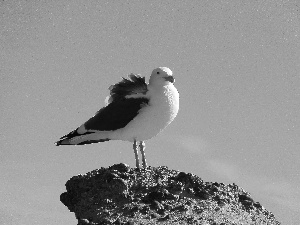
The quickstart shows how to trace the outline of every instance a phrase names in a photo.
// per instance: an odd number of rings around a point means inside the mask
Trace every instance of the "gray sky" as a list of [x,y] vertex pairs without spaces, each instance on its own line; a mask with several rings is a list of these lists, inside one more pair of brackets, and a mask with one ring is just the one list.
[[0,197],[2,201],[0,208],[0,224],[14,225],[45,224],[76,224],[75,218],[59,200],[59,196],[65,189],[64,183],[74,175],[122,162],[134,167],[135,161],[131,143],[118,141],[82,146],[53,146],[55,141],[84,122],[104,105],[104,100],[109,92],[107,88],[132,72],[142,74],[148,78],[153,69],[160,66],[169,67],[173,72],[180,95],[180,111],[173,123],[161,134],[146,142],[147,162],[152,166],[167,166],[171,169],[195,173],[206,181],[236,183],[250,193],[254,199],[271,211],[284,224],[295,224],[299,222],[300,196],[299,190],[300,182],[300,137],[299,101],[300,97],[300,11],[298,1],[231,1],[28,1],[0,1],[0,105],[1,146],[0,155]]

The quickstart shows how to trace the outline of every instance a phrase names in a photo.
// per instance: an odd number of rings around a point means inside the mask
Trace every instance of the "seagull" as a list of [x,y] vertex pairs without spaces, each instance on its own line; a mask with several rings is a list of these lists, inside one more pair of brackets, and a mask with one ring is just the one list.
[[152,138],[158,134],[172,122],[176,116],[179,110],[179,93],[173,84],[175,80],[170,69],[166,67],[160,67],[153,70],[148,83],[145,82],[145,77],[141,77],[140,75],[131,73],[128,78],[124,78],[119,82],[109,87],[110,94],[106,99],[106,106],[100,109],[95,115],[80,126],[68,134],[62,137],[54,144],[58,145],[82,145],[108,141],[111,140],[120,140],[132,142],[135,156],[136,167],[140,168],[138,152],[138,147],[141,153],[143,169],[147,167],[145,152],[145,145],[144,141]]

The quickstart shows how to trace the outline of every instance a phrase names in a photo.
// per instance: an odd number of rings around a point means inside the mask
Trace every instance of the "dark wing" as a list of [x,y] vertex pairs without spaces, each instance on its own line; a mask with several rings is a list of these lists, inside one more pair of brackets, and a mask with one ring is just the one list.
[[[83,135],[92,134],[96,131],[110,131],[119,129],[125,127],[129,122],[133,120],[138,113],[140,109],[148,103],[149,99],[144,96],[148,90],[145,82],[145,78],[134,74],[130,74],[127,79],[125,78],[117,84],[110,86],[110,97],[108,101],[109,104],[105,107],[101,108],[96,114],[81,126],[68,134],[60,138],[60,141],[56,142],[56,145],[60,145],[64,140],[71,139],[75,137]],[[90,143],[105,141],[109,139],[100,139],[102,140],[91,141],[87,141]],[[127,97],[131,95],[135,95],[133,98]],[[138,98],[136,94],[140,94]],[[86,144],[86,142],[82,143]]]
[[[102,131],[110,131],[119,129],[125,127],[129,122],[133,120],[138,113],[141,108],[148,104],[149,99],[145,98],[132,98],[126,99],[124,98],[117,101],[115,101],[105,107],[101,108],[96,114],[81,126],[68,134],[60,138],[62,140],[66,139],[70,139],[77,136],[84,135],[91,133],[95,133],[95,130]],[[83,126],[85,131],[79,133],[78,131]],[[59,140],[58,144],[60,143]],[[102,140],[105,141],[107,140]]]
[[110,89],[110,98],[109,103],[114,101],[118,101],[118,100],[134,94],[144,94],[148,91],[146,81],[145,83],[145,78],[135,74],[130,74],[129,76],[128,74],[128,79],[124,78],[123,79],[123,80],[118,83],[114,85],[110,86],[109,91]]
[[133,120],[143,106],[149,102],[149,99],[145,98],[132,98],[126,99],[125,98],[115,101],[114,101],[105,107],[99,110],[94,117],[90,118],[84,125],[87,130],[91,130],[108,131],[119,129],[124,127],[132,120]]

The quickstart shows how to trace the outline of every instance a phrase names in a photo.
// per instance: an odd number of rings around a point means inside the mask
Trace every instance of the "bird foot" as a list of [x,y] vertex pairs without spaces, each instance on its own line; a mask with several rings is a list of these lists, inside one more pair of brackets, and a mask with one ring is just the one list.
[[133,146],[135,157],[136,163],[136,167],[139,168],[140,168],[139,162],[139,158],[137,148],[137,142],[135,139],[134,142]]
[[140,168],[139,159],[137,148],[138,146],[141,153],[142,157],[142,164],[143,168],[147,168],[147,166],[145,154],[145,142],[140,140],[138,145],[136,140],[134,140],[133,148],[134,150],[135,157],[136,163],[136,167],[139,168]]
[[145,154],[145,142],[144,141],[140,141],[139,145],[140,151],[142,155],[142,160],[143,168],[147,168],[147,166]]

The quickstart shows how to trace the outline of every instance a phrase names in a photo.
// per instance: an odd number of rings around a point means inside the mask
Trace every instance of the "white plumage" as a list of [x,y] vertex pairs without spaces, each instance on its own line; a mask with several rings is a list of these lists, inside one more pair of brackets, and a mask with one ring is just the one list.
[[110,87],[110,95],[106,101],[106,106],[101,109],[90,119],[75,130],[64,136],[55,145],[77,145],[88,144],[112,140],[120,140],[134,142],[134,150],[136,161],[136,166],[139,167],[139,161],[137,151],[138,144],[142,154],[143,166],[145,169],[146,163],[144,148],[144,141],[150,139],[155,136],[174,120],[179,110],[179,94],[173,84],[174,80],[171,69],[164,67],[160,67],[153,70],[149,80],[149,84],[145,83],[145,78],[131,73],[126,80],[124,77],[122,81]]

